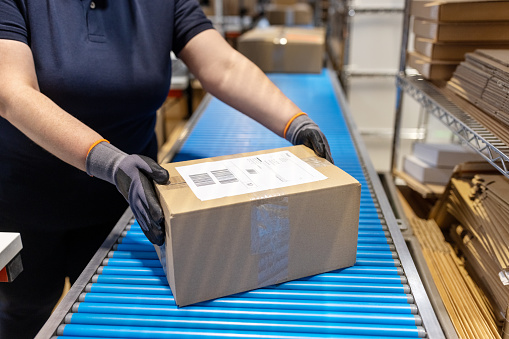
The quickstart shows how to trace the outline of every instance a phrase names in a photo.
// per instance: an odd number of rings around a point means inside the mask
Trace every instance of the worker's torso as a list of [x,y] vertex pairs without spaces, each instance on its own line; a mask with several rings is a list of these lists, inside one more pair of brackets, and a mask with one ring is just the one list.
[[[193,1],[143,0],[138,1],[116,0],[81,1],[73,0],[42,1],[38,0],[13,0],[0,3],[0,38],[8,38],[26,42],[32,49],[40,90],[62,108],[88,125],[125,152],[146,154],[155,157],[157,149],[154,133],[155,113],[166,97],[171,81],[171,54],[172,48],[178,53],[190,37],[193,27],[211,25]],[[112,185],[90,177],[55,158],[28,139],[8,122],[0,117],[0,213],[25,225],[35,226],[40,218],[58,228],[79,226],[88,214],[99,215],[109,213],[110,207],[103,205],[118,205],[125,208],[123,199]],[[30,213],[18,216],[22,209],[29,209]]]

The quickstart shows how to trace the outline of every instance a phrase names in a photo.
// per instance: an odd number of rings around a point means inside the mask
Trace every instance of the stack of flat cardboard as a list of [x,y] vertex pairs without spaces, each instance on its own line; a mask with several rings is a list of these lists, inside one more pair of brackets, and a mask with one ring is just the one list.
[[448,80],[452,75],[456,67],[464,58],[464,54],[482,48],[496,49],[509,48],[509,2],[493,0],[413,0],[411,10],[413,18],[413,31],[415,35],[414,51],[409,52],[407,64],[417,70],[426,78],[432,80]]
[[442,232],[435,221],[431,219],[417,217],[414,205],[404,198],[402,192],[398,190],[402,207],[420,247],[427,266],[446,310],[459,338],[466,339],[491,338],[500,339],[498,324],[486,295],[476,284],[465,268],[463,261],[456,253],[453,247],[446,241]]
[[449,228],[451,236],[467,260],[468,266],[490,299],[495,312],[499,319],[503,319],[508,306],[509,294],[509,281],[506,273],[509,269],[509,179],[497,174],[479,174],[471,178],[452,178],[446,193],[447,198],[442,200],[448,212],[454,219],[440,217],[437,213],[435,218],[442,228]]
[[481,49],[474,52],[466,54],[466,60],[459,65],[447,85],[452,91],[470,102],[493,118],[502,123],[509,126],[509,49],[499,50],[491,50]]

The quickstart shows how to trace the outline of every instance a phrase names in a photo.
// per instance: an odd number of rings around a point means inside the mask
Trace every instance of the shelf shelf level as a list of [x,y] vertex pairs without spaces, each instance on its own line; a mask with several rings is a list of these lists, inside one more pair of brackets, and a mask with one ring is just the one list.
[[505,176],[509,178],[509,147],[478,122],[467,114],[444,96],[438,87],[419,76],[405,76],[399,75],[397,78],[397,86],[404,92],[408,94],[420,103],[428,112],[434,116],[446,126],[457,136],[479,154]]

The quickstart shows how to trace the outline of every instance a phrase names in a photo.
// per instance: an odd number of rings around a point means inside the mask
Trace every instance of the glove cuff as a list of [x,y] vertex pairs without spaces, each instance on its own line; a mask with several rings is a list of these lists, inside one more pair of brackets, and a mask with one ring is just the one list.
[[90,175],[109,182],[115,185],[114,177],[120,161],[128,155],[106,141],[101,141],[91,148],[86,159],[86,172]]
[[303,113],[294,117],[290,120],[289,125],[284,136],[286,140],[290,142],[294,145],[296,145],[298,138],[299,132],[305,127],[310,126],[314,126],[319,127],[314,122],[307,114]]

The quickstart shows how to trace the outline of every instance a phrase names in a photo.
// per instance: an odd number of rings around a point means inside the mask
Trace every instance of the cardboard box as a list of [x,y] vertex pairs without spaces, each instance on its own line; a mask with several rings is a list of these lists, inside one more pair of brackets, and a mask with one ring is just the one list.
[[296,4],[301,1],[299,0],[271,0],[270,3],[282,5],[292,5]]
[[495,41],[499,41],[509,42],[509,22],[475,22],[471,23],[465,22],[459,22],[449,23],[430,21],[414,18],[413,30],[414,34],[419,37],[431,39],[436,42],[471,41],[478,41],[482,42]]
[[460,145],[454,144],[444,144],[422,143],[414,143],[413,153],[416,157],[430,165],[436,167],[443,167],[452,168],[461,163],[475,161],[483,161],[482,157],[478,154]]
[[[157,187],[166,222],[166,243],[156,249],[164,269],[177,305],[182,306],[325,272],[353,265],[356,259],[360,195],[360,184],[352,177],[327,161],[316,156],[313,151],[304,146],[294,146],[285,148],[167,164],[163,165],[169,172],[171,184]],[[255,191],[262,186],[275,187],[261,191]],[[309,182],[306,177],[312,177],[317,181]],[[301,180],[308,183],[292,184]],[[282,187],[283,183],[291,186]]]
[[[242,10],[243,15],[252,16],[256,15],[258,13],[257,4],[257,0],[243,0],[241,1],[237,0],[222,0],[222,8],[223,12],[222,15],[229,16],[239,16]],[[202,8],[207,16],[211,16],[215,15],[215,0],[209,0],[205,6],[202,5]]]
[[304,28],[275,26],[271,26],[267,28],[258,28],[247,32],[240,37],[238,41],[238,50],[252,61],[265,72],[309,73],[320,73],[323,69],[325,45],[325,32],[323,28]]
[[459,61],[447,61],[433,60],[414,52],[409,52],[407,59],[407,65],[411,67],[416,69],[424,78],[431,80],[447,80],[451,78],[455,70],[459,63]]
[[307,3],[298,3],[289,5],[270,3],[265,6],[265,14],[268,20],[271,25],[285,25],[289,26],[298,25],[308,25],[312,24],[313,18],[313,11],[311,5]]
[[415,37],[414,44],[414,51],[433,60],[452,61],[461,61],[465,59],[465,53],[472,52],[478,49],[509,49],[509,43],[503,43],[493,42],[489,43],[481,42],[448,43],[435,42],[430,39]]
[[421,160],[413,155],[404,155],[403,168],[404,172],[405,172],[417,180],[422,183],[429,183],[442,185],[446,185],[449,180],[453,170],[452,168],[444,168],[434,167]]
[[509,21],[509,1],[503,1],[456,0],[413,0],[411,6],[411,15],[417,17],[435,21],[448,22],[485,21]]

